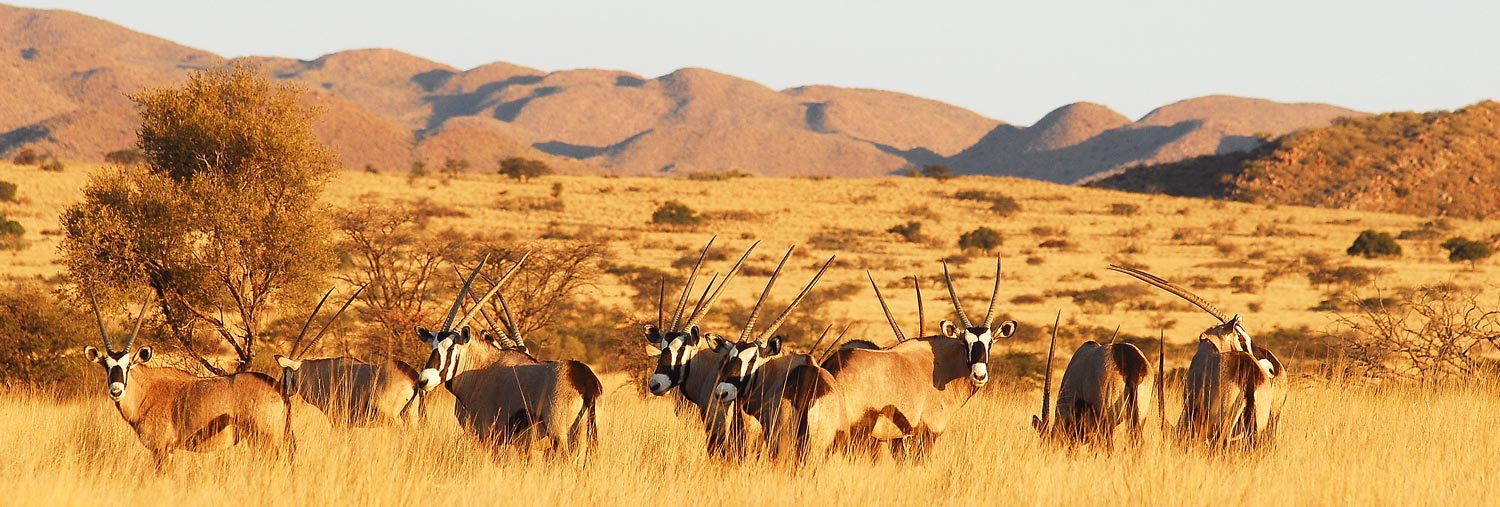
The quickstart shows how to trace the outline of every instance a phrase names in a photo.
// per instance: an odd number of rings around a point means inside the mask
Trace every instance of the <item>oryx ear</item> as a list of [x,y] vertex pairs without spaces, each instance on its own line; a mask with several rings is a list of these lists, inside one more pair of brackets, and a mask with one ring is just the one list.
[[688,346],[696,346],[700,341],[702,337],[700,329],[697,325],[693,325],[687,330],[688,340]]
[[279,365],[292,371],[296,371],[300,368],[301,362],[278,354],[274,356],[276,361]]
[[713,350],[720,353],[727,353],[733,349],[733,344],[723,337],[716,334],[710,334],[709,336],[713,343]]
[[657,357],[661,355],[662,349],[651,343],[643,344],[643,348],[644,352],[647,357]]
[[457,334],[454,343],[457,345],[461,345],[466,344],[470,341],[471,337],[471,331],[469,326],[464,326]]
[[419,338],[422,342],[431,344],[435,341],[436,337],[434,333],[422,326],[416,326],[415,331]]
[[762,348],[763,352],[762,356],[769,357],[779,355],[782,350],[782,336],[775,336],[768,341]]
[[1008,338],[1014,335],[1018,328],[1017,323],[1011,319],[1003,322],[998,326],[991,328],[991,334],[992,338]]
[[145,347],[140,347],[136,353],[134,363],[139,364],[143,364],[149,362],[153,355],[151,347],[147,346]]
[[955,323],[950,320],[943,320],[940,325],[941,332],[945,337],[956,339],[960,337],[960,328]]
[[663,343],[663,337],[659,328],[651,324],[644,325],[644,336],[646,341],[650,343]]
[[91,362],[102,363],[103,356],[97,348],[93,346],[86,346],[84,350],[85,357]]

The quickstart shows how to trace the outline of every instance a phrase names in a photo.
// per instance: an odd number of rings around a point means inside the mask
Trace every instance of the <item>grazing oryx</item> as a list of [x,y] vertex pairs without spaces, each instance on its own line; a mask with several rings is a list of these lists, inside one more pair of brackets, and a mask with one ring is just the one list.
[[1230,317],[1199,296],[1164,279],[1137,269],[1112,265],[1108,269],[1129,275],[1184,299],[1218,319],[1221,323],[1200,333],[1198,348],[1189,367],[1185,389],[1183,414],[1177,428],[1179,438],[1221,445],[1240,440],[1251,448],[1264,440],[1274,438],[1287,394],[1284,368],[1278,358],[1269,350],[1253,345],[1251,335],[1241,326],[1239,315]]
[[1151,368],[1146,358],[1136,346],[1128,343],[1115,343],[1113,337],[1108,345],[1089,340],[1075,352],[1066,369],[1058,393],[1056,419],[1049,429],[1047,416],[1052,362],[1058,324],[1055,320],[1046,368],[1041,419],[1033,417],[1033,427],[1045,437],[1070,443],[1089,442],[1112,448],[1114,429],[1123,422],[1127,422],[1133,443],[1139,441],[1144,408],[1149,402],[1149,381],[1152,376]]
[[317,305],[288,350],[288,356],[275,355],[277,362],[283,368],[282,381],[284,388],[321,410],[335,425],[360,427],[412,422],[414,413],[402,410],[417,392],[417,371],[406,363],[398,360],[390,360],[380,364],[368,364],[352,357],[301,359],[365,288],[360,287],[337,312],[298,353],[298,347],[312,322],[331,293],[332,288]]
[[[1002,268],[997,258],[996,280],[984,320],[979,326],[969,320],[961,306],[944,263],[945,281],[961,326],[946,320],[940,324],[944,335],[910,339],[884,350],[840,349],[825,364],[838,389],[831,391],[826,387],[806,387],[801,391],[814,394],[840,391],[848,410],[847,427],[839,429],[855,447],[870,445],[869,440],[890,441],[913,437],[918,457],[922,457],[936,437],[946,430],[950,420],[989,379],[988,358],[993,339],[1011,337],[1018,327],[1013,320],[992,327]],[[823,400],[814,395],[811,402],[814,406]],[[826,433],[830,431],[812,427],[811,431]]]
[[676,405],[680,414],[692,406],[705,426],[707,447],[710,453],[721,455],[742,453],[747,433],[758,433],[760,429],[737,412],[713,409],[712,394],[718,380],[719,366],[725,358],[721,346],[706,347],[709,343],[722,344],[723,340],[719,335],[702,332],[698,325],[759,243],[752,243],[721,281],[715,275],[690,312],[684,315],[698,271],[715,238],[711,238],[689,274],[670,321],[664,319],[665,283],[659,294],[657,325],[645,325],[644,334],[649,352],[657,356],[656,368],[648,380],[647,387],[654,396],[663,396],[677,387]]
[[[810,354],[796,354],[782,355],[782,337],[775,334],[786,321],[789,315],[818,282],[835,259],[832,255],[802,290],[759,336],[753,338],[756,319],[783,266],[796,246],[789,249],[769,279],[765,288],[749,315],[745,326],[736,342],[720,344],[720,352],[728,352],[718,374],[720,381],[714,389],[715,402],[723,409],[732,411],[736,407],[759,423],[768,458],[775,459],[789,445],[800,442],[798,413],[791,405],[793,394],[787,390],[793,371],[802,366],[816,367],[816,363]],[[831,406],[820,409],[840,418],[844,415],[844,409]],[[823,415],[819,411],[814,417]]]
[[[600,381],[587,365],[576,361],[541,362],[522,349],[502,348],[501,343],[483,338],[477,342],[471,342],[470,330],[464,323],[477,314],[487,298],[499,291],[498,283],[459,324],[454,332],[451,325],[474,278],[483,266],[482,260],[465,282],[442,330],[434,332],[418,326],[416,331],[420,339],[432,347],[432,352],[419,377],[422,389],[431,390],[440,382],[456,397],[455,414],[461,425],[478,436],[482,442],[494,444],[514,444],[526,450],[537,440],[550,439],[553,452],[565,448],[569,454],[585,454],[597,446],[596,404],[603,391]],[[503,324],[510,329],[508,339],[523,343],[520,331],[501,295],[499,301],[504,312]]]
[[152,347],[142,347],[132,354],[131,347],[152,300],[149,296],[143,306],[132,331],[118,351],[113,348],[91,287],[86,287],[104,345],[103,352],[90,345],[84,349],[86,357],[106,369],[109,395],[124,420],[133,428],[142,444],[152,453],[156,471],[161,472],[177,449],[204,453],[224,449],[246,439],[268,450],[285,443],[290,455],[295,453],[289,396],[272,377],[260,373],[244,372],[222,377],[202,378],[177,368],[145,366],[152,357]]

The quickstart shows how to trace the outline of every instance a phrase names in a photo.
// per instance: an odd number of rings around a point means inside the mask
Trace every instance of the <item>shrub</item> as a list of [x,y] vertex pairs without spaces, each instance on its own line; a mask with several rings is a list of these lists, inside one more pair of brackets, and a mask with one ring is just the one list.
[[139,164],[145,161],[144,155],[139,149],[129,148],[109,152],[104,156],[104,160],[108,163],[123,165],[134,165]]
[[520,181],[551,174],[553,171],[545,162],[537,160],[518,157],[510,157],[499,162],[499,173]]
[[1021,207],[1017,201],[1009,196],[997,195],[992,202],[991,211],[1002,217],[1008,217],[1021,211]]
[[686,205],[676,200],[672,200],[664,203],[653,212],[651,222],[658,225],[691,226],[701,223],[702,219],[696,212]]
[[0,202],[14,202],[17,194],[17,184],[5,181],[0,181]]
[[43,156],[39,154],[33,149],[29,148],[25,148],[17,152],[12,161],[18,165],[35,165],[40,164],[43,159]]
[[956,177],[951,168],[945,165],[928,165],[923,167],[921,171],[923,176],[941,181],[945,181]]
[[1462,382],[1478,380],[1479,374],[1492,370],[1493,361],[1486,356],[1484,344],[1493,345],[1500,332],[1500,309],[1482,303],[1477,294],[1466,294],[1450,285],[1419,287],[1398,301],[1383,297],[1363,298],[1349,297],[1349,303],[1355,307],[1351,313],[1338,315],[1337,322],[1346,332],[1342,334],[1351,370],[1368,377],[1406,379],[1431,385],[1454,380]]
[[979,228],[961,235],[958,241],[958,246],[962,249],[968,250],[972,249],[986,251],[990,251],[1002,245],[1002,239],[1000,233],[987,227],[979,227]]
[[1468,261],[1473,266],[1479,261],[1489,257],[1494,253],[1492,247],[1486,242],[1470,240],[1464,237],[1453,237],[1439,245],[1449,252],[1449,262],[1459,262]]
[[912,221],[905,224],[893,226],[886,231],[902,237],[904,241],[912,243],[919,243],[924,241],[926,236],[922,234],[922,222]]
[[751,177],[751,174],[738,169],[731,169],[722,171],[690,171],[687,175],[687,179],[693,181],[723,181]]
[[426,162],[418,160],[411,163],[409,170],[409,178],[420,178],[428,176],[429,172],[426,167]]
[[1352,287],[1368,285],[1381,270],[1377,268],[1369,268],[1353,266],[1343,266],[1335,267],[1323,266],[1314,268],[1308,272],[1309,283],[1315,286],[1322,286],[1334,284],[1348,287]]
[[1359,234],[1350,247],[1346,250],[1346,254],[1353,256],[1358,255],[1366,258],[1389,257],[1399,257],[1402,253],[1401,247],[1389,233],[1366,230]]
[[467,172],[471,165],[469,161],[465,159],[446,158],[440,170],[444,175],[454,175]]
[[42,163],[40,166],[41,170],[49,172],[62,172],[65,167],[61,161],[55,157],[49,156],[46,162]]
[[39,283],[28,282],[0,286],[0,385],[15,386],[60,384],[71,378],[76,378],[93,366],[81,360],[74,354],[85,345],[97,345],[98,332],[90,333],[87,323],[93,318],[59,301]]
[[20,223],[9,219],[3,215],[0,215],[0,250],[19,249],[24,246],[23,238],[25,230]]
[[1140,211],[1140,206],[1132,203],[1112,203],[1109,208],[1109,212],[1111,215],[1124,216],[1132,216],[1137,215]]

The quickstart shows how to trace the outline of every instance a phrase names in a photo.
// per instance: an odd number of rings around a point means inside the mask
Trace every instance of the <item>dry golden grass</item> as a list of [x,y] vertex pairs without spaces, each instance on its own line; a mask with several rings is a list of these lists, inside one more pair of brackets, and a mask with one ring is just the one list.
[[[1301,386],[1292,393],[1278,446],[1253,457],[1229,457],[1162,446],[1152,417],[1143,448],[1104,455],[1042,446],[1029,428],[1028,417],[1037,410],[1036,392],[987,391],[968,405],[925,465],[897,465],[887,456],[875,461],[836,456],[800,471],[756,461],[727,465],[704,457],[701,431],[673,414],[666,398],[642,399],[629,387],[608,391],[599,409],[602,449],[589,466],[502,454],[496,458],[449,425],[412,432],[395,429],[358,429],[331,435],[311,429],[318,415],[299,417],[300,452],[294,465],[243,446],[216,454],[181,453],[161,477],[152,472],[149,456],[104,396],[101,378],[98,395],[68,402],[33,393],[8,393],[0,409],[0,473],[8,478],[8,505],[93,504],[105,499],[125,506],[227,503],[256,505],[348,504],[435,505],[647,505],[682,502],[686,494],[694,505],[930,505],[1014,504],[1029,505],[1184,505],[1273,503],[1295,505],[1471,505],[1484,502],[1499,467],[1487,450],[1500,448],[1500,435],[1493,431],[1500,404],[1492,388],[1422,392],[1416,390]],[[452,415],[434,409],[433,420],[452,420]]]

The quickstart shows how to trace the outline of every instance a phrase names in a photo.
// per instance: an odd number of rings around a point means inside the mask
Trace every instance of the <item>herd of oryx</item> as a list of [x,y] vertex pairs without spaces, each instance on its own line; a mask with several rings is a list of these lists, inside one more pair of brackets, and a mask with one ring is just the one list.
[[[130,334],[118,349],[111,340],[90,287],[86,287],[105,348],[86,347],[86,356],[106,369],[108,394],[161,469],[177,449],[200,452],[228,448],[245,439],[261,447],[295,449],[292,421],[293,398],[301,397],[341,427],[410,423],[425,412],[423,396],[441,385],[452,394],[458,423],[490,448],[547,446],[549,453],[583,457],[599,444],[595,409],[604,390],[593,370],[579,361],[541,361],[531,354],[501,290],[527,259],[523,255],[498,282],[480,276],[486,257],[464,278],[457,297],[437,331],[418,326],[414,334],[432,349],[420,370],[395,359],[371,365],[350,357],[302,359],[329,327],[326,323],[305,347],[300,344],[331,291],[315,307],[285,356],[278,355],[282,379],[251,371],[206,379],[175,368],[144,366],[152,357],[151,347],[130,350],[151,302],[145,302]],[[822,354],[815,354],[829,330],[805,354],[785,351],[778,330],[833,263],[831,256],[794,299],[761,330],[756,325],[765,302],[795,246],[781,258],[734,341],[699,326],[759,243],[750,245],[723,277],[715,274],[699,294],[694,289],[713,238],[699,255],[669,315],[663,281],[655,323],[643,326],[649,350],[658,360],[645,385],[654,396],[674,395],[678,414],[701,421],[709,454],[736,459],[755,452],[767,459],[803,460],[836,452],[876,455],[886,445],[896,459],[923,458],[960,410],[989,380],[992,342],[1014,336],[1018,324],[1009,320],[995,324],[1002,266],[997,259],[993,291],[982,321],[972,321],[961,305],[945,262],[942,273],[957,321],[942,320],[938,335],[926,336],[920,283],[913,277],[920,321],[917,337],[908,338],[892,315],[873,276],[867,274],[896,342],[883,348],[872,340],[835,338]],[[1274,437],[1287,392],[1283,366],[1271,351],[1254,345],[1238,316],[1231,317],[1186,289],[1139,269],[1108,267],[1176,295],[1217,318],[1220,323],[1202,332],[1184,382],[1182,414],[1173,432],[1177,441],[1225,448],[1257,446]],[[1165,429],[1163,354],[1155,366],[1130,343],[1085,341],[1066,365],[1052,410],[1051,375],[1058,325],[1054,321],[1040,415],[1031,424],[1048,441],[1113,446],[1115,428],[1126,424],[1132,444],[1139,441],[1154,386]],[[478,298],[470,291],[481,277],[491,288]],[[468,324],[480,316],[485,329],[473,335]],[[495,318],[483,309],[493,300],[499,304]],[[360,294],[356,290],[333,320]]]

